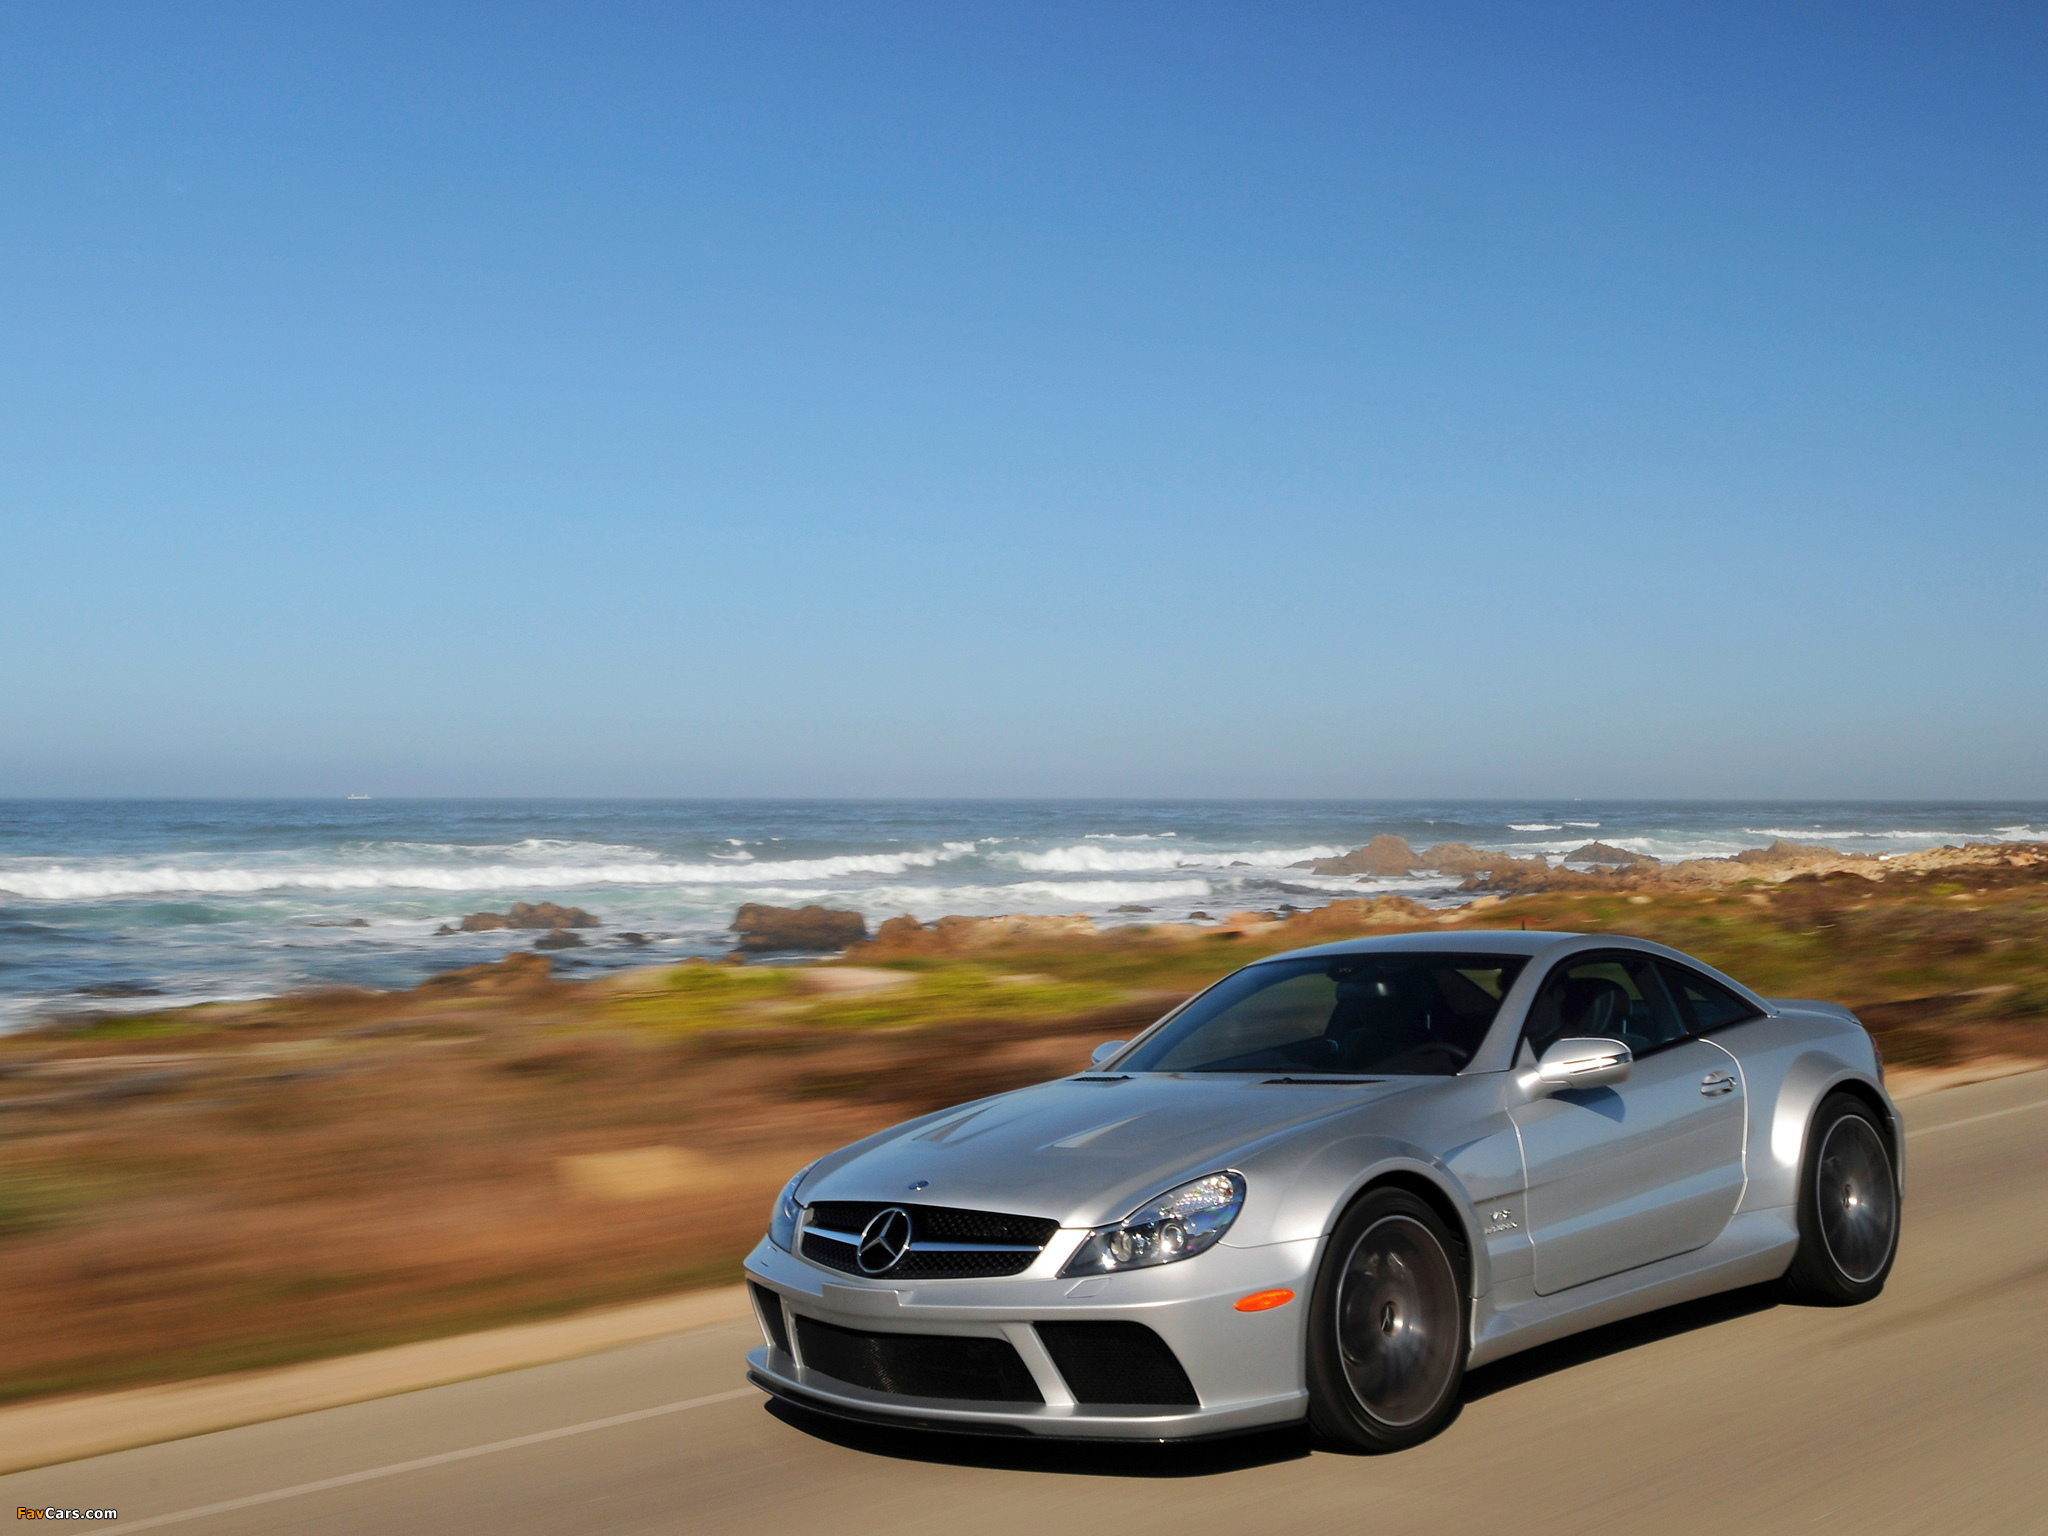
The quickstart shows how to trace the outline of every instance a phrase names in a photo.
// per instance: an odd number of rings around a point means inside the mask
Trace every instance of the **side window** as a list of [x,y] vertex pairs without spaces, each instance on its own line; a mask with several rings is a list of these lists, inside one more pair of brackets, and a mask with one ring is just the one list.
[[1692,1033],[1703,1034],[1758,1016],[1757,1010],[1722,986],[1691,970],[1668,962],[1659,962],[1670,990],[1688,1021]]
[[1523,1036],[1537,1057],[1558,1039],[1573,1037],[1619,1038],[1638,1055],[1684,1038],[1688,1032],[1664,985],[1657,966],[1649,956],[1615,951],[1571,957],[1550,974],[1532,1005]]

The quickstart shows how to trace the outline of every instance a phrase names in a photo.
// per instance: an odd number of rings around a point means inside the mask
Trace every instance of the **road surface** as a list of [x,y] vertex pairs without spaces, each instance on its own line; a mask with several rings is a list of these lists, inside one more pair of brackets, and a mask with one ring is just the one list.
[[1472,1375],[1460,1417],[1434,1442],[1396,1457],[1360,1458],[1318,1451],[1291,1431],[1194,1448],[1102,1448],[923,1438],[815,1422],[773,1406],[743,1382],[742,1354],[758,1340],[751,1325],[722,1324],[590,1357],[0,1478],[0,1507],[115,1508],[115,1531],[354,1533],[808,1533],[940,1536],[1141,1531],[1326,1532],[1858,1532],[2048,1532],[2048,1073],[2030,1073],[1911,1100],[1906,1239],[1887,1293],[1863,1309],[1784,1306],[1760,1291],[1713,1299],[1533,1351]]

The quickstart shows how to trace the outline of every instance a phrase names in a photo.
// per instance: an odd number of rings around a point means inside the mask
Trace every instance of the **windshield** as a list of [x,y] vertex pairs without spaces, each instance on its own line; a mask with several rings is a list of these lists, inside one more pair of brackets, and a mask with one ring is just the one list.
[[1278,961],[1252,965],[1216,985],[1113,1066],[1131,1072],[1272,1072],[1288,1074],[1451,1075],[1470,1061],[1525,961],[1522,957],[1447,953],[1383,953]]

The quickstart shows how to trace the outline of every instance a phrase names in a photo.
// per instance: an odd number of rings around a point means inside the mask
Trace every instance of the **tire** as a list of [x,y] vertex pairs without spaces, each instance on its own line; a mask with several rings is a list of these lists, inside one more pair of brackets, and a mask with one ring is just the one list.
[[1327,1247],[1310,1300],[1306,1369],[1311,1427],[1328,1442],[1343,1449],[1377,1454],[1403,1449],[1433,1437],[1456,1414],[1468,1351],[1468,1264],[1464,1244],[1426,1203],[1402,1190],[1384,1188],[1365,1193],[1340,1219]]
[[1792,1299],[1819,1305],[1854,1305],[1870,1300],[1881,1293],[1897,1253],[1900,1207],[1895,1161],[1888,1131],[1865,1102],[1845,1092],[1824,1098],[1809,1128],[1798,1202],[1799,1246],[1784,1279]]

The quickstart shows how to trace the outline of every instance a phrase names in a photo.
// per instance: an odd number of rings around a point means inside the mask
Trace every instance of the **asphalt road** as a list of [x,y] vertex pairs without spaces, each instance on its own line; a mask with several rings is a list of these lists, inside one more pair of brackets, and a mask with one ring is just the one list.
[[1460,1418],[1430,1445],[1394,1457],[1358,1458],[1315,1450],[1298,1434],[1280,1433],[1204,1447],[1119,1449],[928,1439],[817,1423],[773,1407],[743,1382],[741,1356],[757,1339],[750,1325],[719,1325],[606,1354],[0,1478],[0,1507],[116,1508],[118,1531],[357,1533],[891,1532],[1344,1531],[1916,1532],[2048,1532],[2048,1072],[1956,1089],[1911,1102],[1906,1240],[1887,1293],[1863,1309],[1806,1309],[1755,1291],[1690,1305],[1530,1352],[1472,1375]]

